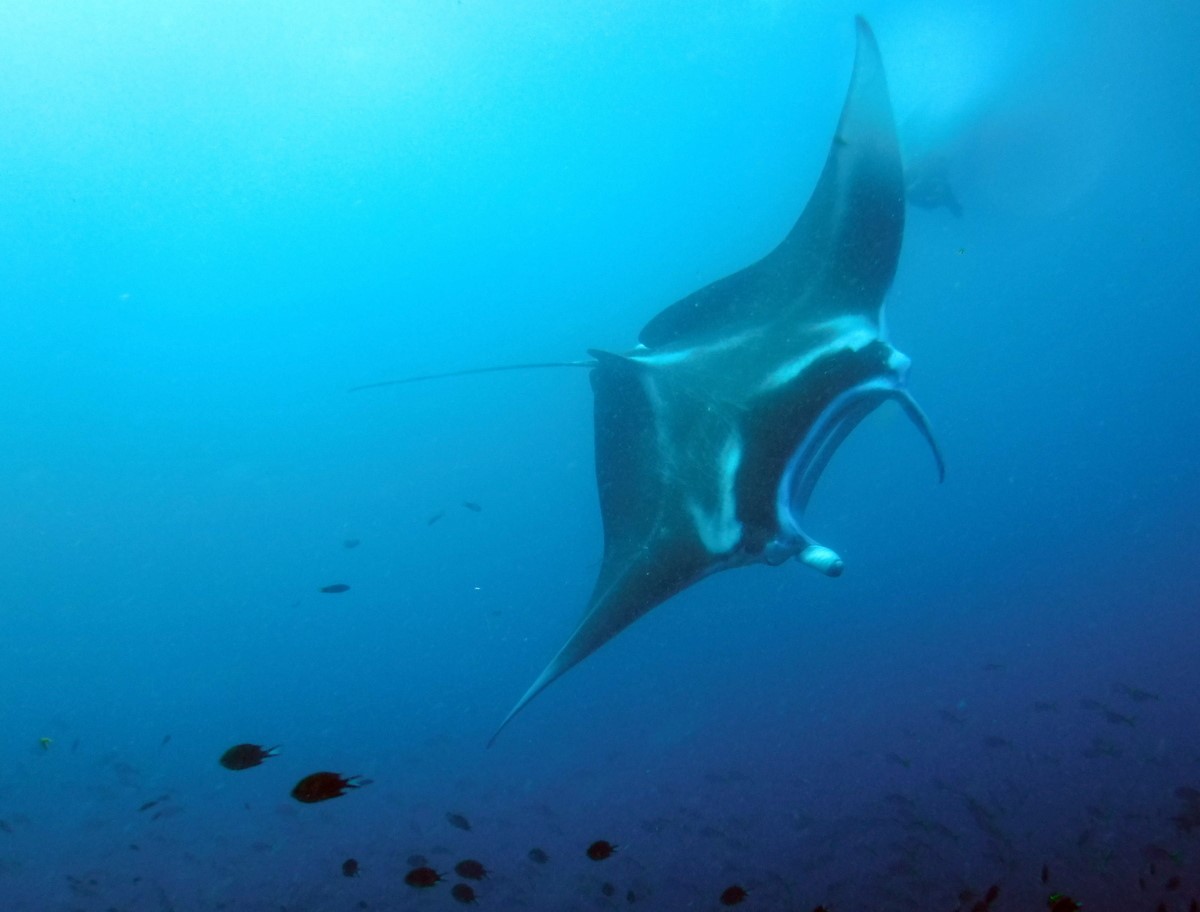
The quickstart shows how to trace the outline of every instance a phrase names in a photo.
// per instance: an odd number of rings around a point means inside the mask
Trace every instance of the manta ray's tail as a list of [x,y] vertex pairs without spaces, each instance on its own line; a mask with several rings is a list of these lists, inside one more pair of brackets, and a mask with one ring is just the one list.
[[367,389],[463,376],[498,372],[545,368],[574,367],[592,368],[597,364],[591,359],[581,361],[537,362],[483,367],[412,376],[398,379],[369,383],[351,387],[347,392],[353,392]]

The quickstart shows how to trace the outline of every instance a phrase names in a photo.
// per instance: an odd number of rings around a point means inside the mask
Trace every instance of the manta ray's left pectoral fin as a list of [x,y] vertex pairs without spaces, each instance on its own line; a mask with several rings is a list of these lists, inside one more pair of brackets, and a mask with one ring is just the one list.
[[939,482],[943,482],[945,477],[945,464],[942,452],[933,433],[928,417],[910,394],[904,391],[896,391],[895,398],[911,421],[930,447],[936,463]]

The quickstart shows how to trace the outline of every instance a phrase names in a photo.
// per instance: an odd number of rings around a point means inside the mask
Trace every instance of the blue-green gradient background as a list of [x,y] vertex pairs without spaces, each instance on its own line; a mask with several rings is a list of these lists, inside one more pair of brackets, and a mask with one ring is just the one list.
[[[1198,382],[1200,378],[1200,85],[1195,62],[1200,16],[1192,3],[901,2],[432,0],[361,3],[8,2],[0,7],[0,908],[11,911],[451,909],[448,883],[419,896],[401,882],[412,852],[444,871],[471,855],[495,872],[478,888],[483,909],[608,909],[711,909],[731,882],[750,890],[746,909],[947,909],[999,882],[997,910],[1041,908],[1051,888],[1074,894],[1091,910],[1178,907],[1200,891],[1200,831],[1181,831],[1179,786],[1200,787]],[[598,567],[600,528],[592,474],[590,390],[582,370],[500,375],[347,395],[353,384],[482,364],[578,358],[589,346],[623,350],[659,308],[767,252],[797,217],[823,163],[851,69],[857,11],[876,28],[907,155],[943,155],[965,215],[912,208],[887,319],[948,457],[944,486],[899,410],[883,409],[847,441],[815,494],[809,526],[848,561],[844,577],[830,581],[796,565],[723,573],[657,610],[541,696],[489,751],[487,736],[574,627]],[[375,780],[339,801],[302,807],[287,795],[300,776],[324,768]],[[263,767],[231,774],[215,761],[237,741],[283,746]],[[622,847],[600,866],[582,853],[598,837]],[[452,829],[446,811],[466,813],[474,830]],[[339,863],[353,855],[364,873],[346,880]]]

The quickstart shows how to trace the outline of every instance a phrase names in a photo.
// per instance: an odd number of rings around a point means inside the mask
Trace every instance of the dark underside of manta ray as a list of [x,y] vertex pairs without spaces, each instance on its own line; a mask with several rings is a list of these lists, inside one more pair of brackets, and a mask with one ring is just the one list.
[[805,535],[800,521],[819,476],[839,445],[860,421],[888,399],[899,403],[932,447],[941,476],[944,466],[925,417],[904,388],[909,359],[886,342],[881,308],[896,268],[904,226],[905,188],[901,158],[881,58],[869,25],[858,18],[856,59],[847,96],[821,177],[799,220],[780,244],[763,259],[672,304],[646,324],[633,351],[623,355],[591,350],[591,380],[595,397],[595,463],[604,532],[604,554],[598,577],[581,624],[500,725],[496,735],[544,688],[655,607],[712,573],[753,563],[779,564],[792,557],[832,577],[842,573],[841,558]]

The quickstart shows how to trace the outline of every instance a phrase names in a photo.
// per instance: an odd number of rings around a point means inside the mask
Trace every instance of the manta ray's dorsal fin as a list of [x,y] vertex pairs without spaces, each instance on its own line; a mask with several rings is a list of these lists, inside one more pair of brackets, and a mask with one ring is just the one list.
[[492,366],[418,375],[397,379],[370,383],[351,387],[347,392],[352,392],[368,389],[464,376],[499,372],[546,368],[577,367],[590,368],[595,366],[596,362],[591,360],[555,362],[539,362]]
[[787,298],[786,318],[797,326],[850,316],[862,316],[878,324],[883,295],[891,284],[898,260],[904,225],[904,183],[902,163],[881,57],[870,26],[858,16],[856,55],[849,90],[818,184],[793,229],[773,251],[753,265],[706,286],[663,310],[644,327],[638,340],[649,349],[708,344],[785,315],[779,305],[780,298]]

